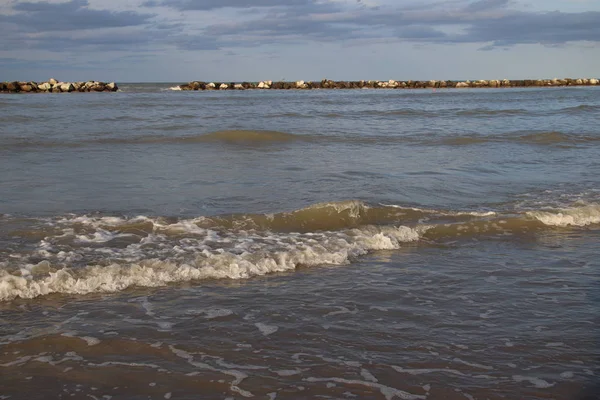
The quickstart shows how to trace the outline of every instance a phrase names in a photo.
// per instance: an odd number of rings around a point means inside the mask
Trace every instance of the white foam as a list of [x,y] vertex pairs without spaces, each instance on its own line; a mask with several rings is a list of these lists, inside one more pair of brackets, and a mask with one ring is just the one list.
[[186,314],[197,315],[203,315],[207,319],[213,319],[228,316],[234,313],[232,310],[226,309],[221,309],[215,308],[213,309],[188,310],[187,309]]
[[457,370],[453,369],[430,368],[426,369],[410,369],[404,368],[397,366],[390,366],[398,372],[405,373],[412,375],[419,375],[439,372],[451,374],[461,376],[465,376],[465,374]]
[[[415,230],[404,226],[396,227],[368,227],[340,232],[323,232],[308,234],[277,234],[250,232],[231,232],[221,235],[202,229],[191,221],[175,223],[167,229],[201,235],[202,237],[183,237],[174,244],[173,239],[159,234],[153,236],[154,245],[147,248],[142,244],[133,244],[125,248],[77,249],[64,254],[91,256],[123,260],[110,265],[91,265],[76,269],[57,265],[44,267],[47,273],[40,276],[13,274],[4,269],[0,270],[0,302],[18,297],[31,298],[52,293],[83,294],[98,292],[117,292],[132,286],[153,287],[162,286],[174,282],[208,279],[244,279],[265,274],[292,270],[299,266],[314,266],[326,264],[339,265],[345,264],[370,251],[398,249],[403,243],[419,240],[419,233]],[[86,217],[79,217],[80,222],[95,225],[102,223],[122,224],[124,220],[120,218],[102,218],[94,220]]]
[[378,379],[367,370],[363,368],[362,370],[361,368],[361,376],[366,380],[372,382],[378,382]]
[[303,372],[297,369],[293,369],[295,370],[283,370],[273,371],[278,375],[283,377],[287,377],[297,375]]
[[174,87],[169,87],[168,90],[173,91],[180,91],[182,90],[180,86],[172,86]]
[[491,366],[488,366],[480,364],[468,362],[463,360],[459,358],[454,358],[453,361],[461,363],[475,368],[487,370],[491,370],[495,369]]
[[594,204],[589,205],[559,210],[555,212],[547,211],[533,211],[527,212],[527,215],[538,220],[546,225],[562,227],[573,226],[577,226],[581,227],[600,223],[600,205]]
[[276,326],[268,325],[261,323],[255,323],[255,325],[264,336],[268,336],[276,332],[279,328]]
[[419,395],[412,394],[392,387],[387,386],[374,382],[370,382],[357,380],[353,380],[342,378],[333,377],[329,378],[322,378],[310,377],[305,380],[311,382],[333,382],[351,385],[357,385],[366,386],[374,389],[378,389],[386,399],[386,400],[390,400],[396,397],[403,399],[409,400],[426,399],[427,396]]
[[101,341],[98,339],[93,337],[87,336],[84,336],[79,338],[83,340],[89,345],[87,346],[93,346],[99,344]]
[[544,388],[549,388],[555,385],[554,383],[550,383],[544,380],[534,377],[529,377],[517,375],[515,375],[512,377],[514,381],[519,383],[522,382],[529,382],[535,386],[537,388],[543,389]]

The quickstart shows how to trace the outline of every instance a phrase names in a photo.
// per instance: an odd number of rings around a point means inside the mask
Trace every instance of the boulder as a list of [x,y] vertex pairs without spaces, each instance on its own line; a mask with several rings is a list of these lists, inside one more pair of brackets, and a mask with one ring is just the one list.
[[38,89],[42,91],[46,92],[51,89],[52,89],[52,85],[48,82],[43,82],[45,83],[41,83],[38,85]]
[[20,89],[20,87],[19,82],[13,81],[15,82],[8,82],[6,85],[6,90],[13,92],[19,91]]
[[239,90],[245,90],[245,87],[241,84],[237,83],[239,84],[234,84],[234,89]]
[[101,82],[95,82],[95,85],[90,88],[93,91],[97,92],[101,92],[105,90],[105,84]]
[[599,84],[599,80],[594,78],[590,79],[589,80],[589,84],[592,85],[597,85]]
[[117,91],[118,89],[118,87],[116,83],[115,82],[111,82],[107,84],[106,83],[106,88],[110,90],[111,91]]
[[206,88],[210,90],[215,89],[216,86],[215,83],[211,82],[207,84],[206,87]]
[[229,85],[225,84],[227,83],[222,83],[219,87],[220,90],[225,90],[229,88]]
[[53,86],[57,84],[59,82],[56,79],[52,78],[48,80],[48,83]]
[[469,88],[470,86],[470,84],[466,82],[458,82],[455,87],[458,88]]
[[583,85],[583,80],[581,79],[577,79],[575,82],[576,85]]
[[298,81],[296,83],[296,88],[302,88],[305,84],[306,83],[302,80]]
[[74,88],[73,84],[66,82],[67,83],[62,83],[58,84],[59,88],[60,88],[61,92],[70,92],[74,91],[75,88]]
[[34,91],[34,89],[32,85],[26,84],[20,84],[20,90],[24,92],[30,92]]

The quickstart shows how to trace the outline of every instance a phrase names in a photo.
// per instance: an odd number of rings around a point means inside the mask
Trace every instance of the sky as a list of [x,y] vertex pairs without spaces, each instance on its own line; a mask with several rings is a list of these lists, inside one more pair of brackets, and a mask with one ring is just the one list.
[[25,80],[43,81],[53,77],[63,81],[92,80],[127,82],[251,81],[270,80],[437,80],[516,79],[579,77],[600,77],[600,0],[235,0],[0,0],[0,81]]

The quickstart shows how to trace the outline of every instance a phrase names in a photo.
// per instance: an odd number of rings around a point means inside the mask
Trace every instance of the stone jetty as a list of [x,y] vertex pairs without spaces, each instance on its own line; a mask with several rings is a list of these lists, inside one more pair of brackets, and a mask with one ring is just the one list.
[[32,81],[25,82],[21,81],[7,82],[0,82],[0,92],[9,93],[42,93],[46,92],[55,93],[86,92],[116,92],[118,88],[117,84],[113,82],[108,83],[96,81],[78,82],[66,82],[58,81],[55,79],[49,79],[48,81],[39,83]]
[[497,88],[520,87],[551,87],[574,86],[589,86],[600,85],[600,80],[595,78],[581,78],[577,79],[567,78],[562,79],[554,78],[555,79],[523,80],[503,80],[445,81],[432,80],[420,81],[416,80],[400,81],[391,80],[385,81],[370,80],[366,81],[334,81],[325,79],[320,81],[281,81],[277,82],[271,81],[249,82],[212,82],[194,81],[180,85],[176,89],[185,91],[226,90],[245,90],[249,89],[266,90],[270,89],[289,90],[330,89],[421,89],[454,88]]

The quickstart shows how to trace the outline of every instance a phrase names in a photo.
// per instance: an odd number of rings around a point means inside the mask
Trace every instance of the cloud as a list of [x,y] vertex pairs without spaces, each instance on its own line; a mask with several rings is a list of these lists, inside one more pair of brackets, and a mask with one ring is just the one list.
[[0,22],[15,24],[22,30],[38,32],[57,31],[71,31],[75,30],[138,26],[148,23],[155,15],[138,13],[131,11],[115,11],[90,9],[88,0],[72,0],[64,3],[38,2],[18,2],[12,7],[16,14],[0,16]]
[[292,7],[304,5],[311,5],[316,4],[316,0],[288,0],[284,1],[280,0],[159,0],[148,0],[141,4],[146,7],[168,7],[183,11],[195,10],[204,11],[226,8],[277,7]]
[[508,5],[509,0],[480,0],[470,3],[466,8],[466,10],[474,12],[481,11],[498,8],[504,7]]
[[[547,13],[517,11],[508,8],[509,0],[480,0],[475,2],[457,1],[445,1],[408,7],[388,6],[373,7],[368,9],[352,7],[340,2],[325,2],[315,3],[306,1],[299,5],[277,12],[271,11],[261,14],[256,18],[216,24],[205,27],[201,33],[204,38],[211,37],[217,42],[227,39],[227,46],[258,46],[271,43],[325,41],[346,42],[359,39],[414,41],[420,43],[479,43],[505,47],[520,44],[538,43],[548,45],[553,45],[576,41],[600,41],[600,12],[567,13],[558,11]],[[273,0],[268,0],[268,4],[283,3]],[[242,1],[232,2],[240,6],[246,3]]]
[[127,2],[96,0],[68,0],[24,1],[15,0],[0,4],[0,56],[15,57],[18,51],[33,49],[45,49],[66,59],[68,55],[82,61],[98,52],[115,52],[111,57],[150,53],[160,58],[167,54],[191,57],[200,52],[210,52],[200,56],[215,59],[232,51],[238,54],[251,54],[250,49],[277,54],[294,54],[295,49],[317,53],[322,46],[354,46],[361,51],[370,51],[370,46],[385,46],[396,49],[405,44],[417,44],[422,48],[432,45],[443,45],[446,50],[470,43],[474,49],[487,50],[509,49],[520,44],[541,44],[548,47],[574,42],[600,43],[600,11],[570,12],[561,11],[541,12],[519,6],[517,0],[425,0],[408,3],[392,0],[363,1],[344,0],[134,0]]
[[59,3],[47,1],[35,2],[12,2],[11,13],[0,14],[0,30],[4,33],[0,37],[0,49],[7,51],[30,49],[45,49],[60,53],[69,53],[87,51],[141,51],[151,43],[163,43],[172,31],[181,29],[180,25],[173,22],[155,21],[155,14],[97,9],[90,8],[89,0],[71,0],[66,2]]

